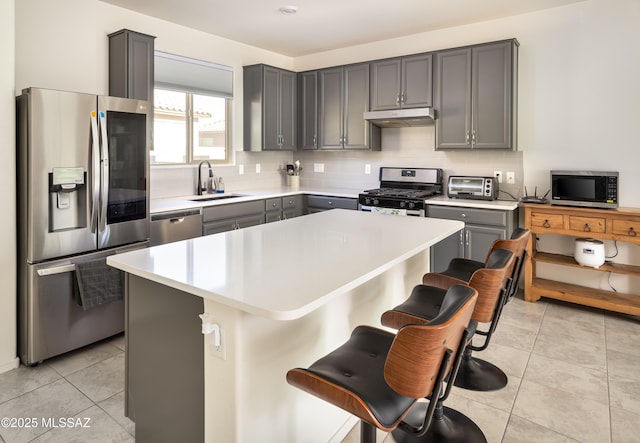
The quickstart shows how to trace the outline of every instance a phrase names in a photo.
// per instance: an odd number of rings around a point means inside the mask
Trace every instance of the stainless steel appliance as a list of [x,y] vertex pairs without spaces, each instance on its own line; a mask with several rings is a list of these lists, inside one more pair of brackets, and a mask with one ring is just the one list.
[[150,246],[153,246],[198,237],[202,235],[202,216],[200,208],[196,209],[185,210],[165,212],[151,215],[151,229]]
[[618,208],[618,182],[619,176],[618,172],[604,171],[579,171],[555,170],[550,172],[551,178],[551,204],[559,205],[593,207],[600,208]]
[[359,209],[365,211],[424,217],[426,212],[425,200],[429,197],[442,194],[442,170],[437,168],[414,168],[380,167],[380,188],[365,191],[359,195]]
[[121,332],[124,324],[124,303],[120,300],[86,310],[75,302],[76,270],[88,262],[100,260],[111,254],[147,246],[149,237],[149,170],[148,155],[150,135],[149,104],[144,101],[34,88],[27,88],[17,99],[18,121],[18,264],[19,354],[24,364],[32,364]]
[[478,199],[483,200],[497,200],[499,190],[498,183],[495,177],[461,176],[450,176],[448,180],[447,189],[447,196],[452,198]]

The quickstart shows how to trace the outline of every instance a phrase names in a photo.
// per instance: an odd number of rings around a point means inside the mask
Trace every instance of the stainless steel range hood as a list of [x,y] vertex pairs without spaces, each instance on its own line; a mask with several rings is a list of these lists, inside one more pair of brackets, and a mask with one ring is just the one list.
[[433,108],[415,108],[411,109],[402,109],[379,111],[364,112],[364,119],[379,127],[402,127],[425,126],[431,124],[435,116]]

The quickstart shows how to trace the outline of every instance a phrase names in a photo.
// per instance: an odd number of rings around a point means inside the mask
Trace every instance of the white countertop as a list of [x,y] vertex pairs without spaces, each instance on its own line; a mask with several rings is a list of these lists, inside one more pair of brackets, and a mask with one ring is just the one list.
[[219,194],[207,194],[200,196],[194,195],[190,196],[166,198],[162,199],[152,199],[150,203],[150,213],[153,214],[163,212],[184,210],[217,205],[287,196],[292,195],[303,194],[324,195],[338,197],[357,198],[359,193],[363,190],[358,190],[342,188],[325,188],[321,189],[309,188],[292,189],[285,187],[279,188],[229,192],[221,195],[238,195],[238,197],[206,201],[205,199],[217,196]]
[[491,201],[483,200],[468,199],[450,198],[445,195],[442,195],[427,199],[426,202],[429,205],[451,206],[471,208],[502,210],[513,210],[517,209],[519,205],[519,201],[511,201],[495,200]]
[[439,219],[377,215],[366,212],[335,209],[327,211],[277,222],[153,247],[108,257],[107,264],[127,272],[252,314],[276,320],[293,320],[308,314],[337,296],[356,287],[465,227],[463,222]]

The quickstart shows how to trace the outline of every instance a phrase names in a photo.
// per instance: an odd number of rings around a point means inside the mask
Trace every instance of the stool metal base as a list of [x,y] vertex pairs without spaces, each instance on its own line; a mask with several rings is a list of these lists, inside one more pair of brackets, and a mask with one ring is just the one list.
[[[434,416],[427,432],[423,437],[416,437],[398,429],[392,432],[392,436],[395,442],[402,443],[488,443],[481,429],[469,418],[463,414],[451,408],[444,407],[444,414],[438,418]],[[414,407],[405,421],[413,425],[417,425],[422,422],[428,404],[420,403]]]
[[454,386],[465,389],[476,391],[494,391],[504,388],[507,384],[508,379],[505,373],[499,368],[491,363],[474,357],[468,358],[463,357],[461,361],[460,367],[454,382]]

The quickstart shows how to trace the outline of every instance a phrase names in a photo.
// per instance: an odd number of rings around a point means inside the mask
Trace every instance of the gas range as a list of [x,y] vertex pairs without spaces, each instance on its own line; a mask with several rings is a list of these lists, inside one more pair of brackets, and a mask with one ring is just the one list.
[[425,199],[433,196],[442,194],[442,170],[434,168],[410,168],[380,167],[380,188],[367,190],[359,195],[359,205],[361,210],[368,211],[384,212],[388,210],[395,214],[419,216],[425,216]]

